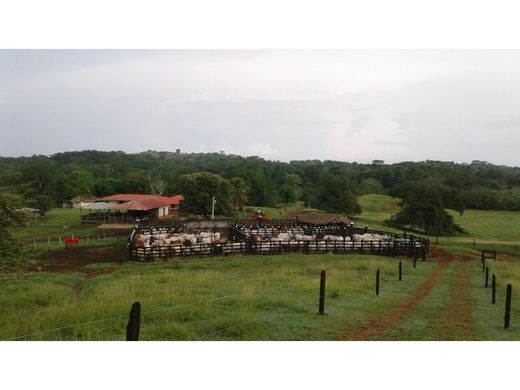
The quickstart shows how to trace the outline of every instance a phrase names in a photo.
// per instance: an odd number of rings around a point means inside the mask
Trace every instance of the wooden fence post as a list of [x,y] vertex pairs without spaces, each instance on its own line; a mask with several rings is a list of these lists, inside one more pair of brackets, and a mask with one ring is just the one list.
[[126,341],[139,341],[140,323],[140,319],[141,307],[140,302],[135,302],[132,306],[129,315],[129,320],[127,325],[126,334]]
[[379,295],[380,281],[380,271],[381,270],[377,269],[376,274],[376,295]]
[[319,313],[317,314],[324,315],[325,301],[325,290],[326,274],[325,270],[321,270],[320,281],[320,285],[319,306]]
[[414,256],[413,263],[413,268],[416,269],[417,256]]
[[496,304],[496,277],[494,273],[492,276],[492,304]]
[[506,295],[505,313],[504,320],[504,329],[505,329],[509,328],[510,324],[510,318],[511,304],[512,292],[512,288],[511,284],[507,284]]
[[402,261],[399,261],[399,281],[402,281]]
[[484,274],[486,266],[486,262],[485,259],[483,259],[482,264],[482,271]]
[[485,288],[488,288],[489,272],[489,267],[486,267],[485,270]]

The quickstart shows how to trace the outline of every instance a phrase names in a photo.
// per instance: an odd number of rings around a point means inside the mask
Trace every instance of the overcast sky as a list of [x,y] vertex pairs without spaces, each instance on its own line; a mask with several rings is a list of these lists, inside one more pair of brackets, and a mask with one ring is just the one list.
[[0,50],[0,156],[17,156],[89,149],[137,152],[149,149],[190,152],[223,151],[229,154],[256,155],[272,160],[319,159],[367,162],[377,159],[393,162],[430,159],[463,162],[480,160],[516,166],[520,164],[520,51],[249,51],[116,50],[20,51]]

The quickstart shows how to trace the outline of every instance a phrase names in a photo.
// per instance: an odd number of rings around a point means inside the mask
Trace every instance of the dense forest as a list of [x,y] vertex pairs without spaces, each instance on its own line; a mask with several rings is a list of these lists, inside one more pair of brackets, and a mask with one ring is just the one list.
[[360,195],[368,193],[384,193],[405,199],[422,186],[427,186],[428,190],[438,193],[445,207],[451,208],[463,213],[466,208],[489,210],[520,210],[520,168],[493,165],[483,161],[474,161],[469,164],[433,161],[386,164],[378,159],[369,164],[313,160],[284,162],[264,160],[258,157],[244,157],[222,153],[192,153],[148,151],[136,154],[129,154],[119,151],[105,152],[85,151],[60,153],[49,156],[38,156],[11,158],[0,158],[0,192],[18,193],[26,204],[45,209],[59,205],[64,200],[86,192],[101,196],[117,193],[136,193],[175,194],[199,191],[197,185],[211,179],[223,196],[229,197],[229,203],[241,208],[244,203],[260,206],[273,206],[292,203],[299,200],[312,207],[351,214],[355,214],[361,211],[356,199]]

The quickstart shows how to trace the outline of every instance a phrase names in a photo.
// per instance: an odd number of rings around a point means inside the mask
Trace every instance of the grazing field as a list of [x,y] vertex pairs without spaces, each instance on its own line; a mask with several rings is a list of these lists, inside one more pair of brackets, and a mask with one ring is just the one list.
[[[312,255],[240,256],[205,259],[181,259],[151,263],[130,263],[125,261],[125,242],[117,239],[92,240],[89,247],[68,249],[47,247],[41,242],[33,252],[41,264],[30,272],[5,273],[0,276],[0,301],[3,311],[0,321],[0,340],[124,340],[129,308],[133,302],[140,301],[142,306],[141,340],[520,340],[520,258],[520,252],[514,245],[520,242],[520,213],[467,210],[462,217],[454,213],[454,217],[469,233],[455,237],[440,237],[438,246],[433,237],[431,250],[426,262],[418,261],[416,270],[411,259],[403,259],[403,281],[398,281],[398,259],[361,255]],[[399,209],[398,199],[380,195],[361,196],[363,213],[356,219],[356,223],[389,230],[382,222]],[[57,235],[68,229],[89,229],[74,223],[77,210],[52,210],[45,222],[16,230],[18,237]],[[485,288],[480,255],[480,249],[498,250],[497,260],[487,262],[491,275],[495,273],[497,282],[497,304],[491,304],[491,287]],[[325,316],[318,315],[319,276],[322,269],[327,271]],[[504,330],[505,289],[508,283],[512,284],[513,294],[510,329]],[[381,294],[375,296],[375,269],[381,269]]]
[[73,234],[77,236],[85,236],[92,233],[96,230],[96,225],[82,225],[80,219],[80,210],[69,208],[56,208],[47,212],[44,217],[30,222],[27,226],[11,228],[11,232],[14,237],[26,240],[43,240],[48,238],[55,239]]
[[[454,217],[455,223],[459,224],[467,233],[463,235],[455,237],[440,237],[441,241],[449,243],[453,242],[461,244],[470,244],[475,240],[479,243],[484,244],[513,246],[516,242],[520,247],[520,212],[506,211],[498,211],[466,210],[462,216],[459,213],[452,210],[447,211]],[[360,225],[365,224],[372,228],[388,230],[392,231],[392,228],[385,226],[382,222],[399,211],[399,199],[384,195],[371,194],[362,196],[358,199],[363,211],[355,220]]]
[[[365,320],[397,305],[399,301],[413,292],[428,275],[435,263],[422,263],[414,270],[410,260],[405,260],[403,281],[397,281],[398,260],[365,256],[313,255],[289,255],[266,257],[231,257],[212,260],[190,260],[162,263],[111,263],[90,265],[63,273],[42,272],[2,278],[3,287],[0,298],[4,313],[0,318],[0,339],[8,339],[73,324],[115,317],[120,318],[24,337],[31,340],[124,340],[128,309],[134,301],[141,301],[143,312],[141,338],[145,340],[334,340],[351,335]],[[326,316],[317,316],[318,306],[319,278],[322,269],[327,270]],[[374,292],[376,268],[381,269],[381,292],[379,297]]]

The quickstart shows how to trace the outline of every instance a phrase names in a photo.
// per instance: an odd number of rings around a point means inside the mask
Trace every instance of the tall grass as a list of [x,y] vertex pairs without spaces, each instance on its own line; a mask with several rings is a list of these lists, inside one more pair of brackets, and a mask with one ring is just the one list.
[[[143,309],[141,339],[149,340],[333,340],[343,334],[347,334],[368,318],[392,307],[403,297],[411,293],[430,272],[434,264],[422,263],[415,271],[408,261],[404,267],[405,282],[397,282],[397,264],[396,260],[369,256],[303,255],[289,255],[269,257],[239,257],[220,259],[148,264],[132,263],[119,266],[110,263],[106,267],[118,267],[116,272],[87,280],[81,273],[56,274],[52,273],[35,273],[21,277],[2,277],[4,287],[0,293],[3,314],[0,318],[0,339],[8,339],[73,324],[114,317],[119,318],[27,337],[30,340],[123,340],[128,309],[134,301],[140,301]],[[316,315],[318,307],[319,275],[322,268],[327,271],[326,317]],[[376,268],[381,269],[381,296],[374,295],[374,277]]]

